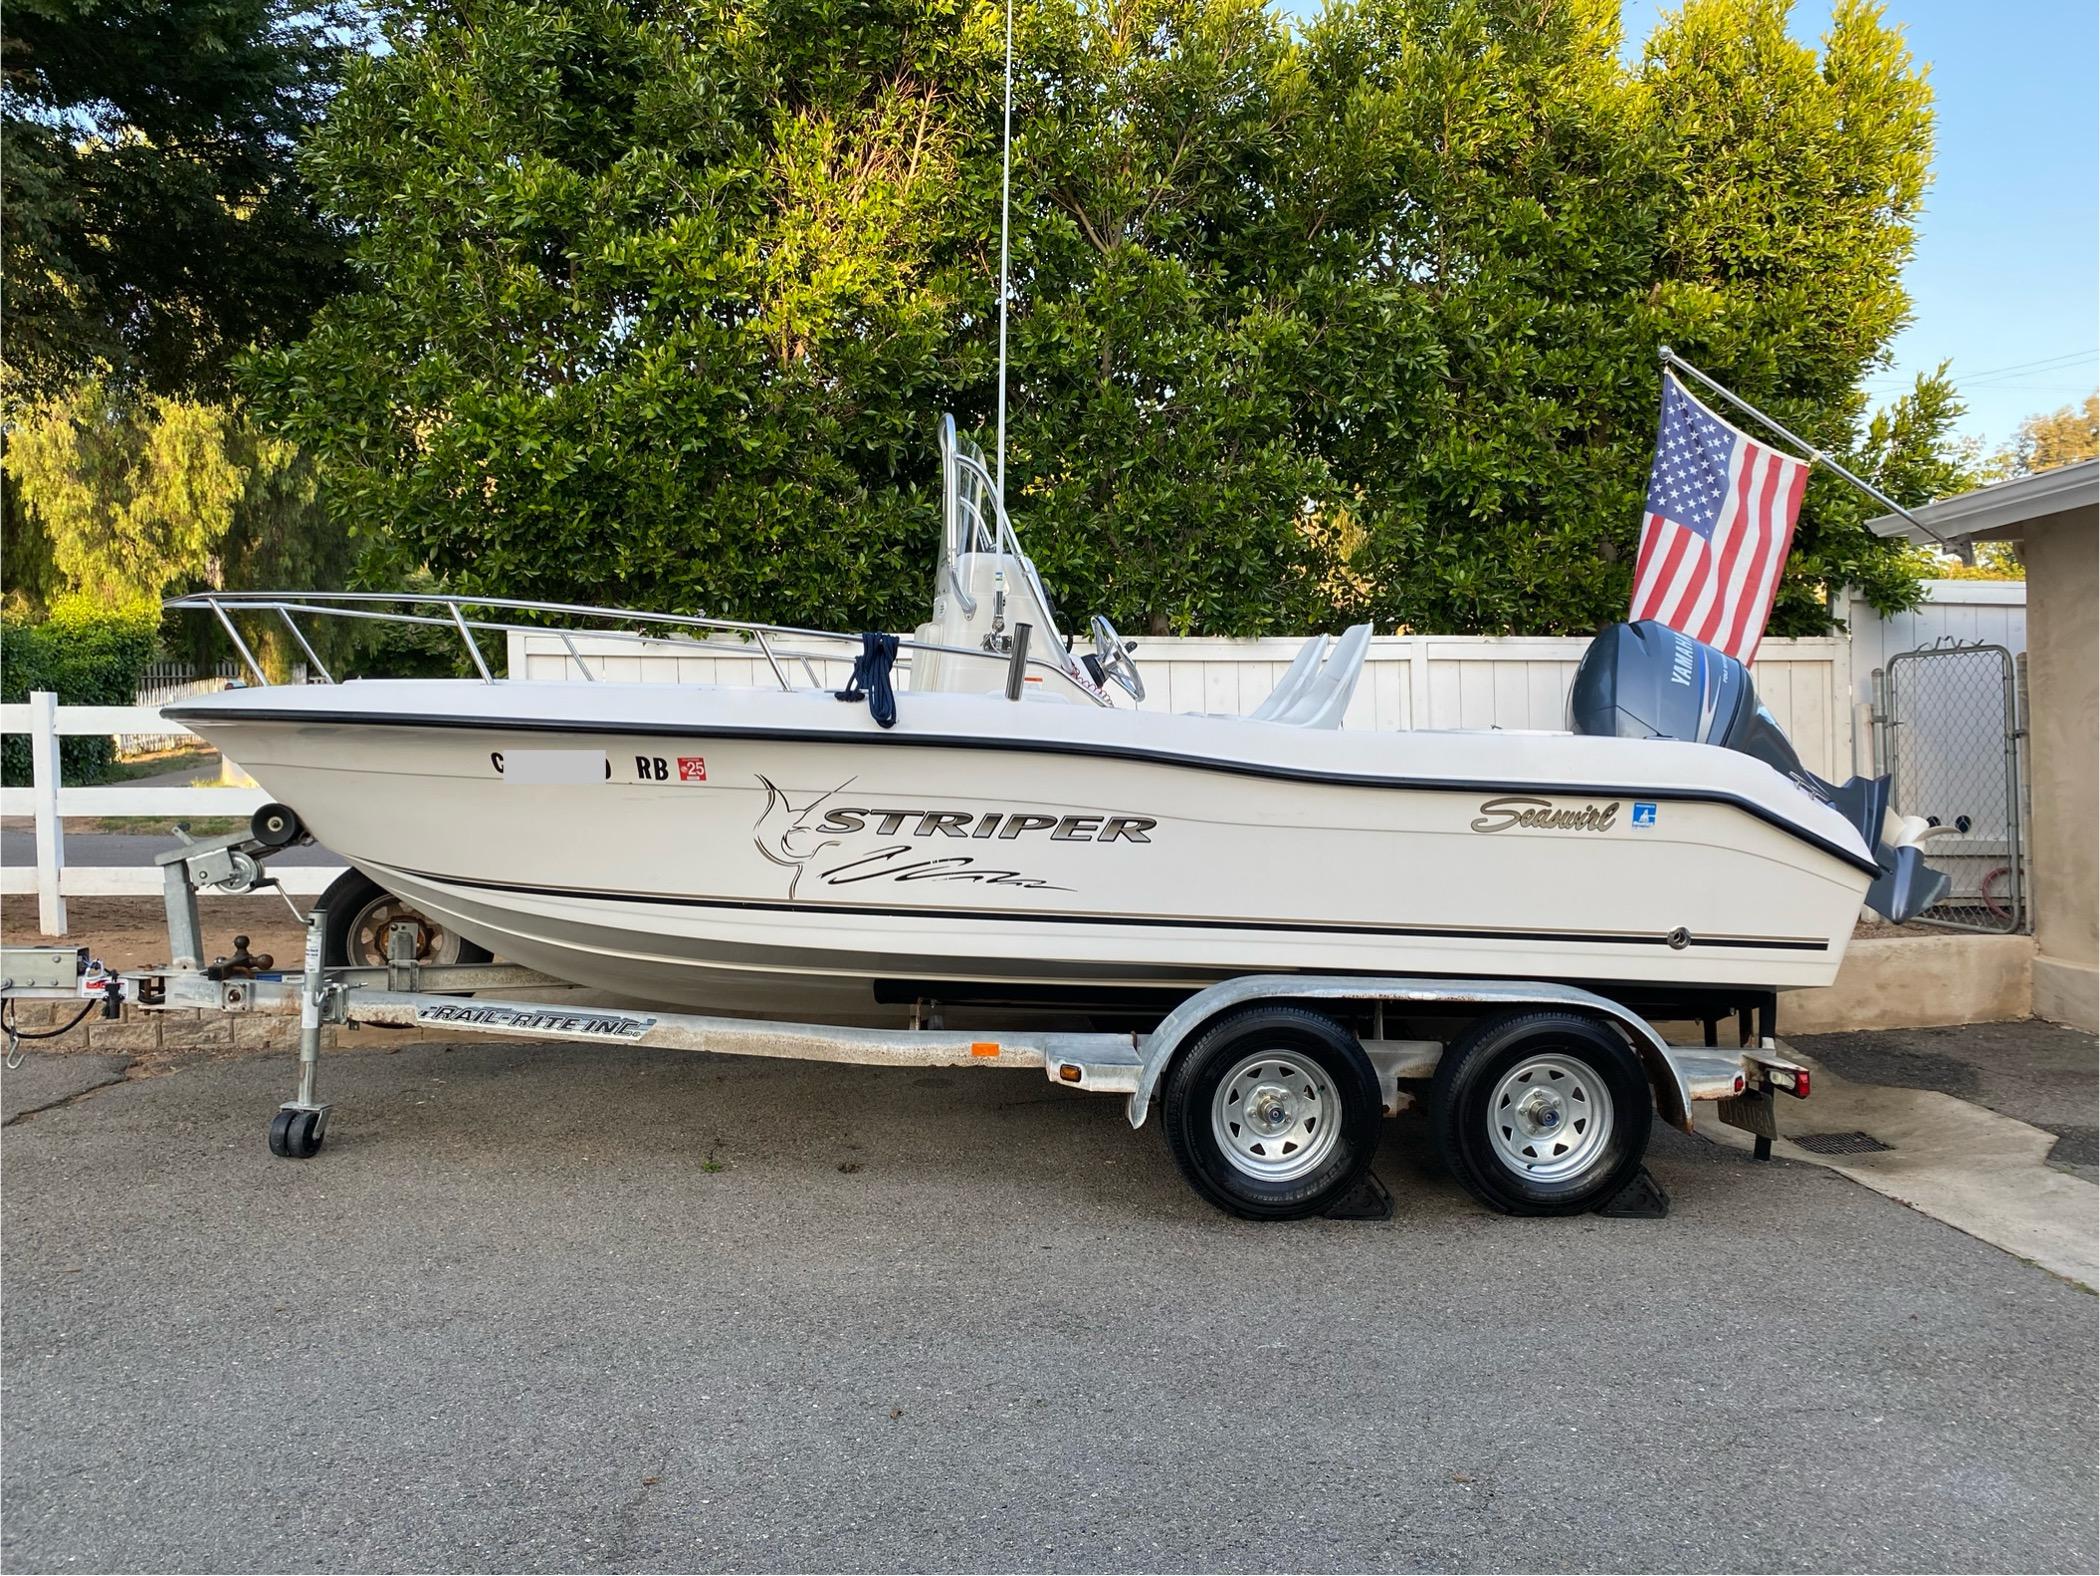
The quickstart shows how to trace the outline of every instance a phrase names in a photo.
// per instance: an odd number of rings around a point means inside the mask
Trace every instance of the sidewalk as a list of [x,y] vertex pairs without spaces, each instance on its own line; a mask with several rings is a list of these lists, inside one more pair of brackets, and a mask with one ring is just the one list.
[[[2091,1290],[2100,1284],[2100,1186],[2095,1185],[2093,1116],[2100,1093],[2100,1053],[2093,1035],[2034,1020],[2017,1022],[1799,1037],[1785,1042],[1813,1071],[1813,1096],[1807,1103],[1780,1102],[1778,1156],[1827,1168]],[[1749,1148],[1749,1136],[1722,1125],[1708,1112],[1698,1122],[1702,1134],[1737,1148]]]

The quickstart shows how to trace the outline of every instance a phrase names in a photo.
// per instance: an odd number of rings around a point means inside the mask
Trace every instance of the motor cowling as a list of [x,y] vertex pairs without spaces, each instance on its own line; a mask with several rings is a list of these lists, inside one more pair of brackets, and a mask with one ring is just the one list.
[[1760,758],[1816,797],[1828,799],[1828,785],[1807,770],[1774,718],[1758,701],[1752,676],[1742,661],[1653,620],[1613,625],[1594,638],[1577,669],[1569,700],[1569,727],[1578,734],[1640,738],[1662,738],[1712,744]]
[[1595,736],[1684,740],[1730,749],[1763,761],[1809,795],[1839,811],[1851,823],[1883,871],[1866,896],[1868,905],[1898,924],[1914,917],[1945,894],[1949,878],[1925,865],[1915,845],[1890,846],[1889,778],[1851,778],[1842,785],[1830,783],[1806,768],[1776,720],[1758,700],[1751,675],[1742,661],[1652,619],[1613,625],[1595,637],[1579,665],[1571,688],[1568,721],[1573,733]]

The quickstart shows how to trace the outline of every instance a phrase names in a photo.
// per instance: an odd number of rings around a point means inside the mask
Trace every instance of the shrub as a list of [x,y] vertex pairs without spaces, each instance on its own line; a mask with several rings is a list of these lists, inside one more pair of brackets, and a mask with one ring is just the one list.
[[[18,616],[0,617],[0,702],[25,702],[32,691],[55,690],[62,704],[131,705],[157,644],[160,611],[152,602],[113,607],[97,599],[77,595],[58,598],[45,619],[34,621]],[[107,737],[81,737],[62,740],[62,777],[70,784],[98,783],[108,775],[114,759],[114,743]],[[8,733],[0,750],[0,782],[23,786],[31,781],[30,742],[26,735]]]

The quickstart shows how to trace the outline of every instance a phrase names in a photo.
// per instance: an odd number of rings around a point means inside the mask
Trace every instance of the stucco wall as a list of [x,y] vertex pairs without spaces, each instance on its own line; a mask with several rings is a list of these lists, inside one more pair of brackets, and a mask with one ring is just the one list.
[[2023,1019],[2030,1015],[2032,940],[2024,935],[1974,935],[1935,933],[1919,929],[1898,937],[1854,940],[1833,986],[1784,992],[1778,1005],[1781,1035],[1930,1026]]
[[2100,869],[2095,849],[2100,843],[2100,512],[2089,507],[2027,523],[2021,531],[2029,587],[2028,666],[2032,826],[2031,847],[2035,915],[2034,1012],[2039,1016],[2093,1030],[2100,1015]]

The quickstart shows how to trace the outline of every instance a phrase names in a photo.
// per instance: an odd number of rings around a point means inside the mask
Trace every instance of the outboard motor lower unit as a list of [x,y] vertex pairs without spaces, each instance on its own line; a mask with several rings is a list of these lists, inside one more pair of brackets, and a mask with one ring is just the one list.
[[1570,730],[1582,735],[1674,739],[1732,749],[1765,762],[1805,792],[1837,809],[1857,830],[1883,870],[1867,894],[1868,906],[1899,924],[1917,916],[1944,894],[1949,878],[1925,865],[1916,846],[1889,846],[1889,778],[1853,778],[1837,786],[1808,770],[1770,712],[1759,703],[1750,673],[1743,662],[1655,620],[1613,625],[1595,637],[1577,669],[1568,703]]

